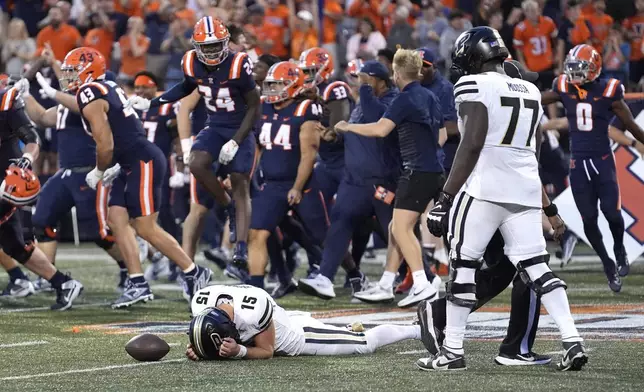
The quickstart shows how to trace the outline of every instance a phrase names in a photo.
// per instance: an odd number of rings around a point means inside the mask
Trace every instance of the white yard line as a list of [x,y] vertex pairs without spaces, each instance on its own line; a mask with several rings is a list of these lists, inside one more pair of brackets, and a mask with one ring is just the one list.
[[[0,309],[0,314],[13,313],[33,312],[40,311],[50,311],[50,306],[44,306],[42,307],[34,307],[22,308],[4,309]],[[85,308],[100,307],[104,306],[108,306],[111,304],[108,302],[103,302],[101,303],[96,303],[84,304],[74,305],[71,309]]]
[[399,352],[396,354],[403,355],[422,354],[429,354],[427,350],[413,350],[411,351],[407,351]]
[[6,344],[0,344],[0,349],[7,348],[30,346],[38,345],[49,344],[49,342],[40,340],[41,341],[29,341],[16,343]]
[[14,376],[0,378],[1,381],[21,380],[63,375],[83,373],[87,373],[110,370],[154,365],[159,364],[176,363],[188,360],[184,358],[182,359],[175,359],[153,362],[141,362],[122,365],[116,365],[101,367],[82,369],[78,369],[58,372],[44,373],[32,374],[30,375]]

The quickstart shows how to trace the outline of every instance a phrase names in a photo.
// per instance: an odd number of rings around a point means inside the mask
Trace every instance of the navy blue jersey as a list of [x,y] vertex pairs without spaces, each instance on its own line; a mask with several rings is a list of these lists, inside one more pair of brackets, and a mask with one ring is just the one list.
[[430,91],[422,87],[419,82],[412,82],[406,86],[392,102],[383,117],[388,119],[395,123],[399,141],[403,168],[407,170],[415,170],[429,172],[443,172],[438,156],[438,139],[439,129],[443,127],[443,115],[440,110],[440,105],[435,95]]
[[296,101],[278,111],[273,104],[262,103],[262,123],[259,138],[259,142],[263,149],[261,164],[264,181],[295,181],[300,161],[300,128],[306,121],[319,121],[322,113],[322,107],[311,100],[307,99],[302,101]]
[[194,110],[190,113],[191,123],[191,132],[193,136],[196,136],[200,131],[206,127],[207,117],[207,112],[206,108],[205,99],[201,99],[198,103]]
[[194,49],[190,50],[183,56],[182,65],[185,78],[198,86],[198,91],[204,98],[208,116],[207,124],[216,131],[218,128],[235,129],[239,128],[246,113],[247,107],[244,96],[256,87],[252,74],[252,65],[247,53],[232,53],[219,65],[212,67],[207,66],[198,60]]
[[[34,80],[30,84],[30,93],[38,103],[46,109],[56,106],[57,102],[46,95],[44,91],[40,86],[41,85]],[[40,73],[42,74],[48,84],[55,89],[59,91],[59,82],[52,68],[50,67],[40,68]]]
[[62,105],[58,105],[56,109],[56,124],[59,164],[60,168],[68,168],[94,166],[96,163],[96,145],[92,135],[85,130],[80,114],[75,113],[68,108]]
[[[86,105],[97,99],[103,99],[110,105],[107,114],[109,124],[112,132],[114,145],[113,163],[118,163],[124,168],[129,168],[132,164],[147,160],[151,148],[156,149],[153,143],[148,141],[140,119],[133,108],[126,107],[127,99],[124,92],[116,83],[109,81],[98,81],[84,84],[79,89],[76,96],[81,113]],[[83,123],[86,130],[91,133],[91,127],[83,117]]]
[[177,137],[176,128],[176,114],[178,106],[171,104],[164,104],[157,107],[151,107],[148,111],[144,111],[139,114],[144,129],[147,135],[147,139],[158,146],[167,158],[172,152],[172,140]]
[[[353,102],[350,87],[344,82],[338,80],[333,82],[323,82],[318,85],[319,96],[322,100],[324,113],[321,119],[321,124],[327,128],[330,124],[330,113],[327,104],[334,101],[348,100],[353,107]],[[344,163],[344,146],[342,142],[327,142],[321,139],[319,152],[319,156],[323,163],[331,167],[342,167]]]
[[576,158],[592,157],[601,156],[611,153],[610,142],[608,135],[608,126],[613,117],[612,106],[613,102],[624,99],[624,86],[616,79],[599,79],[593,82],[578,86],[568,83],[566,75],[560,75],[553,83],[553,90],[559,94],[568,118],[570,134],[570,145],[571,155]]
[[[639,100],[628,103],[628,106],[632,114],[637,122],[639,116],[644,117],[644,100]],[[611,120],[611,125],[618,129],[622,131],[626,131],[625,127],[621,120],[616,116]]]
[[[423,84],[423,87],[427,88],[435,94],[440,104],[443,115],[444,122],[458,122],[454,96],[454,88],[453,84],[439,74],[437,72],[432,81],[427,84]],[[459,134],[448,138],[443,147],[444,159],[443,166],[447,169],[451,168],[452,164],[460,139]]]

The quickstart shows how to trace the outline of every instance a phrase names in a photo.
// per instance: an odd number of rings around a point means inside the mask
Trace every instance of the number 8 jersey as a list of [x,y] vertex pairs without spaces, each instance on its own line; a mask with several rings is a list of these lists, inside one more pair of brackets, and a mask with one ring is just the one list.
[[541,187],[536,156],[536,133],[539,120],[543,113],[540,101],[542,96],[534,84],[502,74],[492,72],[461,77],[454,87],[454,92],[456,107],[459,117],[458,121],[459,131],[463,136],[468,118],[461,115],[460,105],[466,102],[477,102],[485,105],[488,113],[488,130],[484,145],[477,163],[462,189],[476,199],[500,203],[506,203],[532,207],[541,207]]
[[560,75],[553,83],[553,91],[559,94],[568,119],[570,132],[570,146],[572,157],[576,159],[598,157],[611,153],[610,141],[608,135],[608,127],[614,115],[611,104],[624,98],[624,87],[618,79],[598,79],[592,82],[579,86],[569,83],[566,75]]

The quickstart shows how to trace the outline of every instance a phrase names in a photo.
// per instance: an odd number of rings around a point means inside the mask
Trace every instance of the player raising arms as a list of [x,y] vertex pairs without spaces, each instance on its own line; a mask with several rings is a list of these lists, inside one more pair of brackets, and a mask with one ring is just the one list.
[[[250,218],[250,173],[254,163],[255,141],[250,132],[259,116],[260,96],[252,76],[252,65],[247,54],[230,52],[228,45],[231,36],[224,24],[218,18],[204,17],[195,24],[192,41],[195,48],[184,55],[182,62],[184,80],[160,96],[150,101],[137,97],[130,98],[134,108],[141,110],[180,100],[197,89],[206,101],[208,113],[207,127],[198,134],[193,144],[191,138],[181,139],[184,155],[190,150],[189,166],[193,175],[216,199],[219,204],[227,209],[232,239],[238,239],[232,263],[243,270],[247,267],[247,241]],[[216,176],[224,178],[230,174],[234,204]],[[211,169],[216,158],[222,167],[216,172]]]
[[[136,303],[153,299],[153,295],[143,276],[136,239],[130,223],[137,234],[178,265],[184,273],[184,296],[188,299],[210,280],[211,271],[196,265],[182,250],[177,241],[157,224],[158,211],[167,163],[160,149],[147,139],[142,125],[134,109],[127,107],[127,100],[123,91],[113,81],[105,81],[105,60],[99,52],[91,48],[81,47],[68,53],[61,67],[63,73],[62,86],[67,90],[77,90],[76,97],[85,129],[91,133],[96,143],[96,167],[86,175],[86,183],[94,189],[101,180],[107,183],[114,180],[110,194],[108,217],[109,223],[127,266],[129,274],[129,282],[121,297],[111,306],[115,308],[126,307]],[[120,164],[120,171],[112,175],[111,163]],[[105,172],[110,167],[110,176]]]
[[[618,293],[622,285],[620,276],[626,276],[630,270],[623,242],[625,228],[621,210],[621,202],[614,157],[610,146],[609,133],[609,124],[614,115],[620,120],[626,130],[630,131],[638,141],[644,142],[644,132],[634,120],[631,112],[624,101],[624,87],[618,79],[600,79],[602,64],[602,57],[592,46],[583,44],[572,48],[564,61],[564,74],[559,76],[553,83],[553,90],[542,93],[541,103],[545,105],[558,101],[563,104],[570,128],[571,154],[570,181],[574,199],[583,221],[585,234],[593,248],[601,259],[610,289]],[[598,224],[598,200],[613,237],[617,271],[614,263],[606,251]]]

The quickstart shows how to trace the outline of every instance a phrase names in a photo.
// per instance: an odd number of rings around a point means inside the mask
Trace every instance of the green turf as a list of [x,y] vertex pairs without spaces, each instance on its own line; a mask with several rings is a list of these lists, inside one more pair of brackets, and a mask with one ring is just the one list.
[[[303,391],[363,391],[400,390],[498,391],[511,389],[520,391],[547,390],[610,390],[615,391],[642,390],[644,375],[639,360],[644,354],[644,344],[623,339],[618,341],[589,340],[590,362],[582,373],[557,373],[553,366],[534,368],[506,368],[492,364],[499,343],[495,341],[467,341],[466,346],[469,371],[459,373],[439,374],[420,372],[413,364],[421,354],[399,354],[406,351],[422,350],[420,342],[406,342],[388,347],[371,356],[279,358],[268,361],[236,361],[203,363],[173,362],[140,366],[124,352],[124,343],[136,334],[107,334],[103,331],[84,329],[88,325],[136,321],[189,321],[188,305],[181,297],[180,292],[156,290],[157,299],[151,303],[116,312],[103,304],[115,299],[115,265],[106,261],[76,261],[65,259],[63,250],[58,263],[62,270],[69,271],[85,284],[86,290],[77,307],[71,311],[54,313],[49,311],[7,312],[12,309],[36,308],[50,305],[55,298],[49,293],[15,301],[0,300],[0,345],[32,341],[46,341],[50,343],[36,346],[0,348],[0,378],[133,364],[138,366],[15,380],[0,380],[0,391],[190,391],[194,390]],[[558,274],[568,282],[570,301],[574,304],[627,304],[644,303],[644,267],[635,265],[630,276],[626,278],[623,292],[616,296],[609,291],[598,264],[588,266],[588,272],[569,269]],[[325,302],[298,293],[278,302],[287,309],[326,310],[374,306],[349,304],[348,291],[340,290],[337,300]],[[165,360],[181,360],[187,339],[185,334],[162,335],[173,347]],[[558,351],[560,347],[558,341],[538,339],[536,350],[541,352]],[[509,304],[509,294],[507,290],[489,305]],[[372,265],[366,268],[374,277],[381,269]],[[6,277],[1,276],[0,285],[5,285]],[[71,330],[76,326],[82,327],[77,332]],[[223,279],[218,272],[215,279]]]

